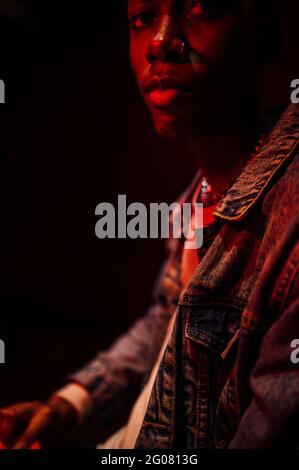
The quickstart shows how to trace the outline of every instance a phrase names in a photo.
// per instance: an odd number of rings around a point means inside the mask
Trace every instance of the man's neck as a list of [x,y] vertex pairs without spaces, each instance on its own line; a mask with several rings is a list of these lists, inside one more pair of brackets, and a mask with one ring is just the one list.
[[187,139],[187,145],[197,167],[201,168],[204,175],[216,191],[219,191],[239,174],[244,166],[253,150],[257,135],[256,130],[258,127],[255,121],[245,122],[240,121],[231,123],[218,129],[214,128],[210,131],[190,133]]

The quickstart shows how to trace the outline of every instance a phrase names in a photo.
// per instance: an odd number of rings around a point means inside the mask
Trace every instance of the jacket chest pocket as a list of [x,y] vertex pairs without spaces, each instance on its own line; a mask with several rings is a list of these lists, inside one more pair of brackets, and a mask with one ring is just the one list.
[[185,337],[195,343],[199,344],[220,356],[224,359],[229,356],[237,342],[239,334],[243,308],[239,307],[222,305],[194,305],[189,308],[186,320]]
[[[236,404],[229,379],[236,357],[243,307],[221,304],[208,305],[200,304],[186,307],[185,326],[185,341],[183,356],[184,396],[188,403],[184,407],[187,414],[185,418],[192,432],[189,436],[189,443],[200,448],[215,447],[225,447],[228,436],[226,432],[218,432],[216,428],[221,427],[221,421],[230,420],[230,415],[235,415]],[[225,430],[229,426],[225,424]]]

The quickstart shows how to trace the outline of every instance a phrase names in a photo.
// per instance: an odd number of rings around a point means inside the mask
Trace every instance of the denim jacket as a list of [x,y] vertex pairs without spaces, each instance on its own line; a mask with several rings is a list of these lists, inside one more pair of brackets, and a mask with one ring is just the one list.
[[200,448],[263,448],[299,446],[299,435],[296,429],[299,421],[299,365],[291,362],[291,342],[299,337],[299,155],[298,150],[299,124],[299,107],[292,105],[282,116],[256,159],[249,163],[215,211],[216,222],[213,235],[205,233],[209,247],[186,290],[182,293],[180,281],[181,244],[174,244],[159,281],[154,305],[145,317],[137,322],[108,352],[99,354],[98,358],[76,375],[75,379],[89,388],[102,408],[113,407],[108,411],[111,416],[115,399],[124,392],[137,394],[148,375],[160,348],[170,316],[176,315],[173,333],[163,356],[152,391],[146,415],[135,448]]

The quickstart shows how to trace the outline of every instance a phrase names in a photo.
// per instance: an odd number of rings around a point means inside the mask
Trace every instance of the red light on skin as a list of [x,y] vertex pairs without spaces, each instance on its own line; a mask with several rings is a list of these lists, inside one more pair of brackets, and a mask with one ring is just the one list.
[[[41,445],[37,442],[35,442],[35,444],[34,442],[30,448],[30,450],[39,450],[41,449]],[[4,450],[6,449],[7,451],[8,447],[6,445],[1,442],[0,443],[0,450]]]
[[149,100],[151,104],[159,108],[166,108],[176,103],[177,100],[191,94],[178,89],[166,89],[164,90],[154,90],[149,93]]
[[37,442],[35,442],[30,448],[30,449],[39,450],[41,449],[41,445]]

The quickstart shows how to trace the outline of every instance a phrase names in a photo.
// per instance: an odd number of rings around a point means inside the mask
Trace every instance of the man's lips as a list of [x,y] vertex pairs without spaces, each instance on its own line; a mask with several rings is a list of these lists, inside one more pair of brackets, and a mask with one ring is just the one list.
[[183,82],[178,79],[173,77],[166,76],[164,77],[152,77],[145,82],[143,89],[145,94],[147,94],[150,102],[156,107],[163,108],[168,107],[172,105],[178,100],[183,97],[191,94],[192,88]]
[[162,91],[173,89],[184,91],[191,91],[191,86],[188,85],[181,80],[175,77],[167,76],[157,77],[159,76],[154,76],[145,81],[143,86],[144,92],[148,93],[150,92],[159,90]]
[[151,91],[148,95],[148,98],[152,105],[158,108],[168,108],[172,106],[177,102],[184,97],[185,97],[191,93],[177,89],[167,89],[165,90],[155,90]]

